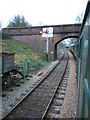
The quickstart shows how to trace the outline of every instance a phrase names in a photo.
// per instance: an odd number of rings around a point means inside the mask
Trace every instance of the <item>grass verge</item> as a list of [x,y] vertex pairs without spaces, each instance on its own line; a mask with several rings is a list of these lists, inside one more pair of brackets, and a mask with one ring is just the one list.
[[39,69],[40,71],[40,68],[48,64],[48,62],[46,60],[45,55],[36,51],[35,51],[28,46],[21,42],[16,40],[10,39],[4,39],[6,40],[2,40],[2,52],[13,52],[17,53],[15,55],[15,61],[16,65],[20,67],[24,67],[25,69],[25,64],[29,63],[28,64],[28,71],[33,74],[35,74]]

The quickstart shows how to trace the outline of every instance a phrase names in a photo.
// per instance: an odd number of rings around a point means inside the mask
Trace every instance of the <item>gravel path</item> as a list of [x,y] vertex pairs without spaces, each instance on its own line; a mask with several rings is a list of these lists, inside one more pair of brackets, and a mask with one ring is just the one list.
[[69,53],[70,58],[69,62],[70,66],[70,72],[68,80],[68,84],[67,88],[66,93],[62,107],[60,115],[60,118],[75,118],[76,116],[76,100],[77,102],[76,95],[76,73],[75,69],[76,71],[75,65],[76,67],[74,59],[71,53]]

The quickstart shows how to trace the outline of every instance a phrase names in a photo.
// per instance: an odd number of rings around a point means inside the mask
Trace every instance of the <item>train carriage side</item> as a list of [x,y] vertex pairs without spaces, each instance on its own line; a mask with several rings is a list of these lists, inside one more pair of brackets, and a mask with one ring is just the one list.
[[90,118],[90,1],[88,1],[88,2],[84,18],[82,25],[80,36],[78,48],[77,63],[77,71],[78,75],[77,77],[78,89],[77,94],[78,92],[78,97],[77,112],[77,118]]

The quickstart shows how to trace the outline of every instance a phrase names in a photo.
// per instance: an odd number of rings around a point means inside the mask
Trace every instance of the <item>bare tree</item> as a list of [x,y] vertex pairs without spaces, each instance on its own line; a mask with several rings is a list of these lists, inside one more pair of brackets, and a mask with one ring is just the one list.
[[[77,23],[82,23],[84,15],[84,13],[82,13],[78,15],[75,20],[76,20]],[[69,38],[68,41],[69,44],[75,44],[77,42],[77,38]]]
[[76,18],[76,22],[81,23],[82,23],[84,15],[84,13],[79,14]]
[[69,45],[71,44],[75,44],[77,42],[77,38],[70,38],[67,40]]

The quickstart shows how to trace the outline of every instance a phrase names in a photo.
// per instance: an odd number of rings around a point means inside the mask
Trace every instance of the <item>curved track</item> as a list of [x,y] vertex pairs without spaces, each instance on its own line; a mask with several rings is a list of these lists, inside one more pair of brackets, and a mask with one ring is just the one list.
[[22,101],[20,101],[18,105],[13,108],[13,110],[8,113],[8,114],[3,118],[7,120],[9,117],[9,119],[12,118],[12,119],[17,118],[37,118],[44,119],[45,116],[53,99],[56,92],[58,88],[58,87],[60,84],[65,72],[68,62],[68,55],[66,52],[63,58],[62,56],[63,60],[59,62],[57,66],[53,69],[53,71],[49,73],[47,77],[44,78],[42,82],[41,82],[26,96],[25,97]]

